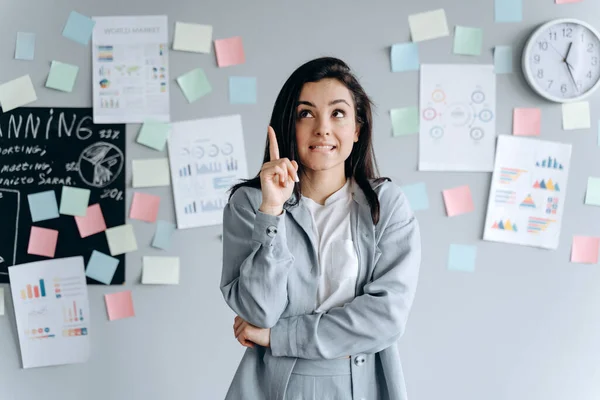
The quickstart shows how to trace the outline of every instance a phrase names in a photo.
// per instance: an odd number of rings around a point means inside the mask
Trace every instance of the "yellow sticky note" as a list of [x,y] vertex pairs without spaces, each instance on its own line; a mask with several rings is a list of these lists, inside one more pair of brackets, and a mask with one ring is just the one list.
[[25,75],[18,78],[0,85],[0,104],[4,113],[14,109],[35,101],[38,99],[30,77],[29,75]]
[[132,161],[133,185],[134,188],[145,187],[170,186],[170,180],[168,158],[160,158],[158,159],[141,159]]
[[180,259],[177,257],[149,256],[145,256],[143,259],[143,263],[142,284],[179,284]]
[[449,32],[446,15],[444,9],[438,9],[436,10],[410,15],[408,18],[412,41],[416,42],[433,39],[441,37],[449,36]]
[[588,129],[591,127],[590,114],[589,102],[585,101],[580,102],[564,103],[562,106],[562,112],[563,130]]
[[135,251],[137,250],[137,243],[132,225],[128,224],[113,227],[106,230],[105,232],[111,255],[113,256]]

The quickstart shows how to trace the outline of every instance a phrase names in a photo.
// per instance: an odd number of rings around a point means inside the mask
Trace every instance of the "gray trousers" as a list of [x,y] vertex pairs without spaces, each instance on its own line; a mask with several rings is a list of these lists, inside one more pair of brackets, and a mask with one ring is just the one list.
[[285,398],[287,400],[376,400],[380,398],[375,371],[375,355],[362,354],[348,358],[331,360],[314,360],[298,359],[292,372],[288,383]]

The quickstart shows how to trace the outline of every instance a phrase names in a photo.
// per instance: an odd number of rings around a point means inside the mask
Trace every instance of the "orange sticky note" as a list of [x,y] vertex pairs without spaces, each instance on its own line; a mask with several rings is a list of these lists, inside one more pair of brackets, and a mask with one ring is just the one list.
[[53,258],[55,253],[58,235],[58,231],[56,230],[32,226],[31,229],[27,253]]
[[241,64],[245,63],[245,56],[241,36],[231,38],[215,40],[215,49],[217,61],[219,67],[224,67]]
[[541,131],[541,110],[538,108],[515,108],[513,114],[513,135],[528,136],[539,136]]
[[135,192],[133,198],[130,211],[130,218],[142,220],[148,222],[155,222],[157,217],[159,208],[160,200],[159,196],[152,195],[139,192]]
[[447,214],[450,217],[474,211],[474,206],[471,194],[470,188],[467,184],[456,188],[448,189],[443,191],[443,196]]
[[81,237],[84,238],[91,235],[105,231],[107,229],[103,215],[99,204],[94,204],[87,208],[86,216],[83,217],[79,216],[74,216]]
[[135,316],[131,291],[125,291],[121,292],[107,294],[105,296],[105,302],[107,310],[109,320],[116,320]]
[[596,264],[598,261],[598,254],[600,246],[600,237],[580,236],[574,236],[573,238],[571,256],[571,263],[581,263]]

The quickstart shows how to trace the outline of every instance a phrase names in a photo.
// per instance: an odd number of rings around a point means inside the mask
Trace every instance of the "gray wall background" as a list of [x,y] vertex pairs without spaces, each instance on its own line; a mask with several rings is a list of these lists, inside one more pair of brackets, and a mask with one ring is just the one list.
[[[401,353],[411,400],[461,399],[466,400],[593,400],[600,398],[600,298],[598,266],[569,264],[572,235],[600,235],[600,209],[583,205],[587,176],[600,176],[596,133],[598,93],[591,98],[593,129],[585,131],[562,131],[560,105],[545,102],[527,88],[520,70],[520,55],[527,37],[537,25],[554,18],[578,17],[600,28],[600,5],[592,0],[570,5],[555,5],[553,0],[524,0],[522,23],[495,24],[493,0],[350,1],[223,0],[219,1],[77,0],[0,0],[0,78],[2,82],[30,73],[39,97],[34,106],[91,106],[91,47],[83,47],[60,36],[71,9],[91,16],[168,14],[171,41],[176,20],[213,25],[213,39],[242,35],[247,60],[244,65],[218,69],[214,54],[170,52],[170,71],[172,79],[195,67],[204,68],[213,86],[213,94],[189,105],[173,79],[171,87],[172,121],[241,113],[243,122],[249,168],[253,175],[260,167],[266,129],[275,97],[287,76],[304,61],[323,55],[339,56],[353,67],[376,104],[374,143],[381,173],[402,183],[427,182],[431,209],[417,213],[423,230],[423,263],[419,287],[406,334],[401,341]],[[219,293],[221,250],[219,226],[175,232],[173,249],[166,253],[149,247],[154,229],[140,221],[133,221],[140,251],[127,255],[127,289],[133,290],[136,318],[108,322],[102,294],[119,291],[124,287],[89,286],[93,347],[91,359],[85,364],[27,370],[21,369],[14,317],[7,287],[7,315],[0,318],[0,399],[119,399],[222,399],[244,350],[232,335],[233,316]],[[420,63],[492,63],[494,45],[515,46],[515,74],[498,76],[498,134],[511,134],[513,107],[542,107],[542,138],[574,144],[560,248],[552,251],[481,241],[491,173],[417,172],[418,136],[392,138],[389,108],[418,105],[418,72],[390,73],[389,46],[410,40],[407,18],[410,14],[442,7],[446,10],[451,32],[457,24],[484,28],[484,51],[478,58],[452,55],[452,37],[420,43]],[[182,263],[181,285],[173,287],[144,287],[139,283],[142,255],[179,255]],[[446,218],[440,190],[464,184],[471,185],[476,212],[453,218]],[[81,66],[74,93],[68,94],[43,88],[52,59]],[[228,77],[233,74],[258,77],[258,105],[232,106],[228,99]],[[449,243],[476,244],[478,248],[476,273],[449,272],[446,268]],[[17,31],[36,32],[35,62],[14,61],[14,48]],[[134,142],[140,125],[128,125],[128,160],[155,157],[157,153]],[[170,187],[143,190],[162,197],[159,219],[175,220]],[[128,185],[132,178],[128,161]],[[128,208],[133,193],[128,189]]]

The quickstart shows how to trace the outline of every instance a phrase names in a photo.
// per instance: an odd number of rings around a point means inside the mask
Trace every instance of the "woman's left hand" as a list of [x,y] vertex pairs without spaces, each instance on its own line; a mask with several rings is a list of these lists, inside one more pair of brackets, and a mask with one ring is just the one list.
[[234,322],[234,333],[236,338],[243,346],[253,348],[255,344],[265,347],[270,347],[270,329],[259,328],[252,325],[238,316],[236,316]]

